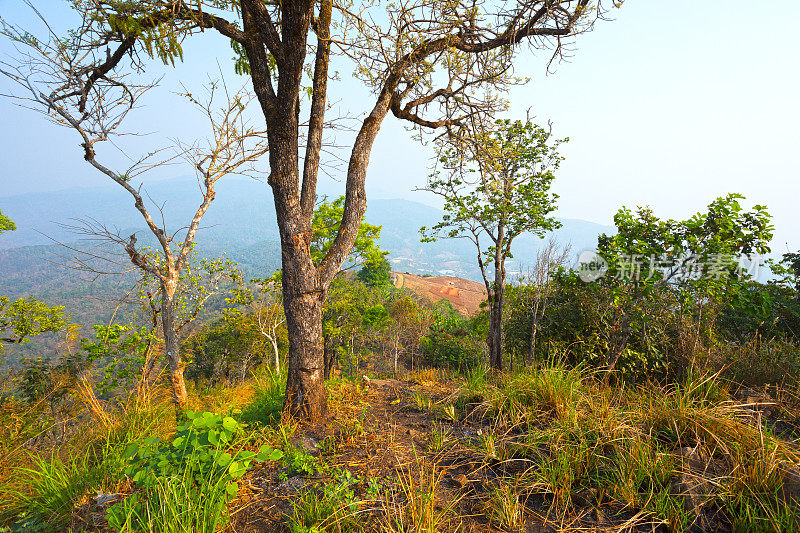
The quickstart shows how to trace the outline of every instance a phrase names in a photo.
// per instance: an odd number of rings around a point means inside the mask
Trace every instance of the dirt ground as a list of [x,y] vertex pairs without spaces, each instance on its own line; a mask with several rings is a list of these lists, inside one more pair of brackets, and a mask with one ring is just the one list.
[[[484,508],[492,482],[499,477],[519,473],[530,467],[530,461],[525,459],[500,461],[488,459],[474,448],[483,429],[491,426],[492,420],[453,421],[444,414],[436,416],[434,410],[420,408],[414,397],[428,396],[434,404],[447,398],[452,391],[436,383],[417,383],[386,380],[365,380],[363,390],[331,407],[332,415],[327,424],[313,427],[299,427],[292,439],[294,445],[320,457],[328,466],[345,468],[362,479],[391,480],[409,476],[416,479],[421,469],[432,469],[438,482],[436,489],[436,510],[449,509],[450,520],[443,520],[439,530],[466,532],[502,531],[486,520]],[[293,501],[302,490],[327,481],[322,477],[287,475],[287,469],[276,463],[253,469],[244,480],[242,495],[236,503],[228,530],[233,533],[246,532],[287,532]],[[644,525],[637,512],[610,508],[605,512],[598,510],[579,494],[567,510],[554,510],[552,502],[539,495],[525,499],[525,533],[565,531],[667,531],[660,526]],[[377,502],[373,509],[364,511],[362,531],[385,531],[385,502]],[[435,454],[429,447],[433,430],[450,435],[449,444]],[[337,452],[328,454],[318,447],[327,439],[338,443]],[[352,429],[353,420],[360,418],[361,427]]]

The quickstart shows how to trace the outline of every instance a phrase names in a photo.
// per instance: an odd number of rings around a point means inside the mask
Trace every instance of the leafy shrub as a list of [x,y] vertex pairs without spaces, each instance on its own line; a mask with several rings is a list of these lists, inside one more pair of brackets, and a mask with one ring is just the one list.
[[438,308],[430,327],[429,334],[421,339],[421,350],[426,363],[432,366],[461,370],[465,371],[478,365],[483,359],[483,341],[476,336],[471,330],[469,321],[462,318],[453,310]]
[[[627,381],[640,381],[656,377],[664,377],[672,370],[678,370],[679,365],[670,365],[685,356],[679,342],[683,324],[676,311],[680,306],[675,294],[665,289],[650,288],[645,296],[638,295],[632,286],[606,278],[591,283],[583,282],[574,271],[568,272],[562,271],[553,276],[554,288],[547,306],[536,327],[534,362],[540,364],[557,358],[572,365],[584,364],[588,367],[602,367],[606,365],[608,355],[616,346],[620,351],[614,368],[616,375]],[[505,333],[505,347],[507,352],[526,357],[530,353],[533,316],[531,307],[525,298],[510,298]]]
[[226,504],[238,491],[237,479],[241,478],[255,460],[279,460],[284,452],[263,447],[259,453],[234,449],[244,441],[241,425],[233,418],[207,412],[201,414],[189,412],[185,423],[179,426],[174,438],[169,442],[162,444],[159,438],[147,438],[142,444],[132,443],[126,451],[128,463],[125,473],[142,490],[108,509],[109,526],[118,531],[212,532],[227,521]]
[[355,495],[354,487],[359,481],[358,477],[353,475],[349,470],[343,470],[338,472],[334,478],[319,488],[311,488],[303,490],[293,504],[293,514],[290,520],[290,533],[321,533],[327,531],[343,532],[348,531],[362,531],[357,515],[361,500]]
[[292,450],[283,457],[288,468],[289,472],[301,475],[312,476],[320,472],[322,467],[317,457],[299,450]]

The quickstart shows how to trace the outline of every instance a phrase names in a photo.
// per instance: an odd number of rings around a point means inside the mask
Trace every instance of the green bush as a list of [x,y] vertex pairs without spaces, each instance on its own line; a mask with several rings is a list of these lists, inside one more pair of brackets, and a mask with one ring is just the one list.
[[270,425],[280,421],[286,385],[286,371],[276,372],[269,368],[258,374],[254,383],[255,389],[255,396],[249,404],[243,407],[241,417],[242,421],[253,426]]
[[433,319],[429,327],[428,335],[421,338],[420,346],[425,364],[436,367],[444,367],[466,371],[480,364],[483,359],[483,339],[475,330],[475,325],[469,320],[462,318],[450,305],[444,306],[441,302],[434,312]]
[[263,447],[260,453],[235,449],[245,441],[241,425],[233,418],[207,412],[201,414],[189,412],[185,423],[180,426],[171,442],[162,443],[159,438],[148,438],[142,444],[132,443],[126,451],[128,465],[125,472],[141,490],[108,509],[108,524],[115,531],[158,531],[162,533],[214,532],[227,522],[226,504],[238,491],[238,481],[250,467],[254,460],[279,460],[284,452]]
[[289,522],[291,533],[320,533],[328,531],[342,532],[355,531],[363,531],[363,527],[358,518],[358,513],[361,501],[355,494],[354,487],[360,480],[348,470],[341,470],[332,479],[320,487],[309,488],[302,491],[293,503],[293,513]]
[[422,338],[421,346],[423,355],[427,364],[437,367],[446,367],[452,369],[467,370],[481,363],[483,350],[481,343],[468,336],[460,336],[445,332],[432,332],[429,336]]

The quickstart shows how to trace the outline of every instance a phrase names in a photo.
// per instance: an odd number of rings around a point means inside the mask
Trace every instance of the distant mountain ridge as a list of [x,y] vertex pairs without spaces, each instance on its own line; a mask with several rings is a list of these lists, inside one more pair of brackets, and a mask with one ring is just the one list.
[[[59,224],[74,224],[76,219],[92,219],[126,236],[136,232],[141,246],[153,241],[128,195],[116,186],[92,188],[76,188],[53,192],[0,197],[0,209],[16,223],[18,230],[0,235],[0,293],[11,298],[33,296],[51,305],[63,305],[73,321],[87,327],[113,319],[123,323],[133,318],[137,306],[124,306],[115,312],[116,301],[134,285],[136,274],[98,276],[70,269],[67,265],[80,249],[89,249],[101,256],[112,254],[127,268],[127,258],[122,250],[82,239]],[[204,257],[224,256],[237,262],[248,278],[265,277],[280,267],[281,253],[271,192],[266,185],[255,181],[227,180],[219,183],[216,200],[207,214],[197,238],[197,254]],[[441,210],[421,203],[403,199],[372,199],[368,201],[367,221],[382,226],[381,247],[389,252],[393,270],[411,285],[416,277],[403,274],[459,277],[474,281],[481,281],[474,246],[466,240],[445,240],[430,244],[420,243],[419,227],[433,225],[441,219]],[[174,231],[193,215],[201,199],[188,177],[147,184],[149,197],[163,205],[167,227]],[[575,252],[595,246],[598,234],[614,229],[584,221],[567,219],[554,235],[562,243],[571,242]],[[53,352],[61,341],[58,335],[43,335],[25,344],[6,347],[6,362]],[[510,277],[520,265],[532,264],[541,239],[522,235],[514,248],[515,257],[509,264]],[[482,298],[464,300],[464,295],[431,293],[428,286],[419,282],[429,298],[447,297],[457,306],[464,304],[464,312],[471,312]],[[338,194],[335,189],[322,187],[320,192],[332,198]],[[56,243],[67,243],[74,251]]]
[[[71,243],[77,240],[76,235],[59,224],[72,224],[77,219],[94,219],[112,229],[119,229],[125,234],[136,232],[146,243],[148,234],[127,193],[116,186],[65,189],[61,191],[0,197],[0,209],[17,223],[19,230],[1,235],[0,245],[7,266],[9,254],[41,258],[46,249],[24,252],[22,247],[54,245],[54,241]],[[225,255],[240,263],[248,275],[263,275],[275,270],[280,264],[280,247],[271,192],[266,184],[252,180],[231,179],[218,182],[216,200],[208,212],[198,233],[198,252],[204,255]],[[403,199],[373,199],[368,201],[367,222],[383,226],[380,246],[389,251],[394,270],[416,274],[426,273],[456,276],[476,280],[480,279],[474,246],[466,240],[445,240],[430,244],[420,243],[418,229],[439,222],[442,212],[438,209],[421,203]],[[193,178],[176,178],[146,184],[147,195],[163,207],[167,227],[173,231],[182,226],[194,212],[201,198]],[[552,234],[560,244],[570,243],[574,253],[595,246],[599,233],[613,232],[615,228],[577,219],[562,219],[562,228]],[[542,240],[529,235],[518,237],[514,247],[514,259],[510,260],[509,271],[532,264]],[[320,193],[333,197],[338,192],[330,185],[321,187]],[[30,265],[37,271],[42,267]]]

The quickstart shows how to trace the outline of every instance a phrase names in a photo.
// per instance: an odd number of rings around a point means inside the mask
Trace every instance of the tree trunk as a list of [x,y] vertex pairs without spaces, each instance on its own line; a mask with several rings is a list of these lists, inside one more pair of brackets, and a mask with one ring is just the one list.
[[498,240],[496,246],[494,266],[494,285],[492,290],[489,331],[489,362],[492,367],[498,370],[502,370],[502,311],[504,295],[504,256],[502,252],[504,234],[502,224],[498,230]]
[[[371,148],[389,108],[395,85],[381,92],[371,112],[364,120],[354,142],[348,167],[343,217],[336,237],[322,262],[315,266],[309,248],[313,233],[312,222],[316,185],[316,153],[320,148],[315,130],[322,127],[324,106],[312,104],[309,143],[306,148],[305,161],[311,167],[304,169],[301,191],[298,158],[300,84],[302,80],[308,28],[313,18],[313,3],[285,2],[283,6],[281,28],[287,40],[283,43],[285,52],[278,67],[279,79],[276,93],[272,93],[267,57],[255,47],[246,46],[253,75],[253,86],[265,112],[269,144],[270,174],[268,182],[272,189],[281,240],[284,305],[289,343],[287,388],[283,408],[289,415],[310,421],[322,418],[327,414],[327,403],[323,377],[325,369],[324,351],[322,339],[322,306],[327,288],[351,250],[366,208],[366,198],[364,186]],[[327,54],[325,45],[319,47],[315,69],[313,99],[324,104],[324,88],[327,81]],[[330,2],[323,2],[325,10],[317,21],[318,31],[327,32]],[[259,32],[248,14],[243,16],[245,29]]]
[[273,350],[274,364],[274,368],[276,373],[280,373],[280,359],[278,346],[277,342],[277,338],[274,333],[269,339]]
[[[325,364],[322,331],[322,301],[318,294],[297,294],[291,291],[285,291],[286,314],[289,343],[289,357],[287,365],[288,374],[284,410],[293,416],[309,420],[319,420],[327,415],[327,404],[324,377]],[[284,275],[284,281],[292,277]]]
[[324,378],[325,380],[329,379],[332,372],[333,367],[335,363],[335,356],[336,352],[335,349],[332,349],[331,342],[330,338],[323,337],[324,365]]
[[170,376],[172,388],[173,400],[177,415],[186,410],[188,399],[184,378],[184,365],[181,361],[180,352],[180,346],[175,328],[175,312],[174,291],[178,280],[168,280],[162,284],[162,306],[161,313],[166,357],[170,367]]
[[243,355],[242,360],[243,358],[243,363],[242,365],[240,383],[244,382],[246,378],[246,374],[250,359],[251,359],[252,355]]
[[495,281],[495,285],[491,302],[489,332],[489,362],[492,367],[498,370],[502,370],[502,290],[499,283]]
[[398,355],[398,347],[399,341],[395,339],[394,343],[393,364],[394,373],[395,377],[397,377]]
[[615,368],[619,358],[625,349],[631,334],[630,325],[631,320],[630,313],[624,313],[620,323],[619,332],[616,337],[612,339],[608,354],[606,358],[606,364],[604,382],[608,383],[611,375]]

